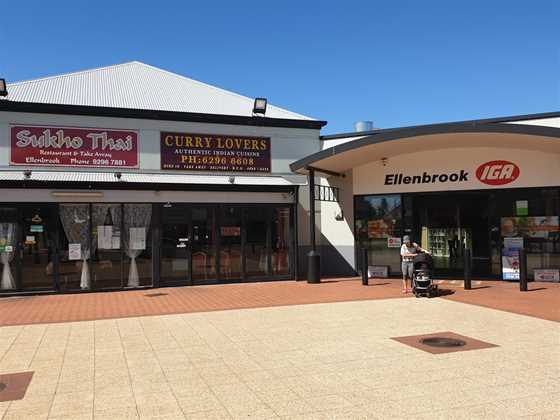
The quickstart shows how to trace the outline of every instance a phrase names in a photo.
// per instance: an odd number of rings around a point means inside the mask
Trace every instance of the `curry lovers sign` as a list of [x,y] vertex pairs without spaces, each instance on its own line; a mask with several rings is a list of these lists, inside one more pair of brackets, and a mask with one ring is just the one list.
[[232,172],[271,172],[271,147],[270,138],[264,137],[254,137],[231,135],[221,135],[161,132],[161,169],[190,170]]
[[93,167],[126,168],[137,168],[139,163],[138,152],[138,132],[107,129],[41,126],[11,126],[11,144],[10,165],[19,165]]

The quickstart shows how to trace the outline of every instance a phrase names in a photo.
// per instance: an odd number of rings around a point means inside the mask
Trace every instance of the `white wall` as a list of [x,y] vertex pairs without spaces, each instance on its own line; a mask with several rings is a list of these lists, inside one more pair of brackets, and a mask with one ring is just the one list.
[[[293,128],[244,126],[236,125],[196,123],[102,117],[41,114],[6,112],[0,112],[0,168],[9,166],[10,124],[103,128],[108,129],[116,129],[137,130],[139,135],[140,165],[141,170],[160,171],[160,131],[169,131],[191,133],[224,134],[252,136],[262,136],[271,138],[271,156],[272,174],[290,174],[289,164],[308,155],[320,150],[321,144],[319,138],[320,130]],[[171,171],[175,173],[180,171]]]
[[[322,185],[339,188],[339,202],[321,202],[320,209],[321,233],[321,244],[324,250],[332,245],[337,251],[342,260],[336,261],[325,261],[323,258],[323,264],[333,263],[338,264],[345,262],[349,267],[354,267],[355,258],[354,247],[354,226],[353,189],[352,172],[347,172],[344,178],[340,177],[321,178],[320,183]],[[336,220],[335,216],[342,213],[343,220]],[[328,258],[334,259],[336,256],[326,254]]]
[[365,137],[366,136],[357,136],[353,137],[348,137],[325,140],[322,141],[322,150],[352,141]]
[[[524,149],[496,148],[459,148],[445,149],[403,154],[389,158],[386,167],[379,160],[354,168],[354,194],[374,194],[425,191],[470,190],[498,188],[514,188],[544,186],[560,186],[560,143],[557,154]],[[520,171],[519,177],[513,182],[503,185],[492,186],[483,183],[477,179],[475,172],[480,165],[493,160],[502,160],[509,161],[517,165]],[[462,171],[468,172],[468,182],[439,182],[424,184],[417,184],[385,185],[386,175],[403,173],[410,176],[428,174],[446,174]]]

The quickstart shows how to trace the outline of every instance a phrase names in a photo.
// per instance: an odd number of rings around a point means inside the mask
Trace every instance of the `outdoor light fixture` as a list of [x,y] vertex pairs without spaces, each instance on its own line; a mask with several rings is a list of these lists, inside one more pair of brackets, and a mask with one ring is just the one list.
[[167,202],[162,206],[165,208],[171,208],[172,206],[173,205],[169,202]]
[[382,166],[387,166],[388,160],[388,158],[384,157],[382,159],[381,157],[381,162]]
[[230,184],[234,184],[235,180],[235,177],[234,176],[230,176],[228,179],[228,180]]
[[29,180],[31,178],[32,172],[31,170],[25,170],[24,172],[24,176],[26,180]]
[[0,96],[2,96],[4,97],[8,95],[6,82],[5,79],[0,78]]
[[267,103],[267,99],[265,98],[255,98],[253,110],[253,114],[260,114],[264,115],[266,113]]
[[114,177],[115,175],[115,178],[119,181],[121,181],[122,175],[122,173],[120,172],[115,172]]

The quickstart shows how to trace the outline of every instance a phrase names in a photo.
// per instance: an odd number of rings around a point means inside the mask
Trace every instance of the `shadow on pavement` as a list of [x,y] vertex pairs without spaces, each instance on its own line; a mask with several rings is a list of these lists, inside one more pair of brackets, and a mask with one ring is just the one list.
[[548,288],[544,287],[539,287],[541,288],[530,289],[526,290],[529,292],[533,291],[548,290]]
[[437,296],[439,297],[451,295],[455,293],[455,291],[450,289],[446,289],[438,288],[438,294]]

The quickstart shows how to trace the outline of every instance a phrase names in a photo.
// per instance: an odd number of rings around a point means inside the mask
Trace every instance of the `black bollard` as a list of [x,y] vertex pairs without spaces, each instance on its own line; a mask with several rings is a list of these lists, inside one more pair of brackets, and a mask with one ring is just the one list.
[[471,251],[469,248],[465,248],[464,251],[464,289],[467,290],[471,290],[471,279],[472,275],[471,271]]
[[368,284],[368,252],[367,248],[362,248],[361,263],[362,261],[362,285],[367,286]]
[[307,282],[313,284],[317,284],[321,283],[320,264],[320,254],[316,251],[312,250],[307,254],[308,260],[308,269]]
[[520,291],[526,291],[528,290],[527,279],[527,264],[526,253],[524,248],[520,248],[522,249],[519,249],[519,269]]

